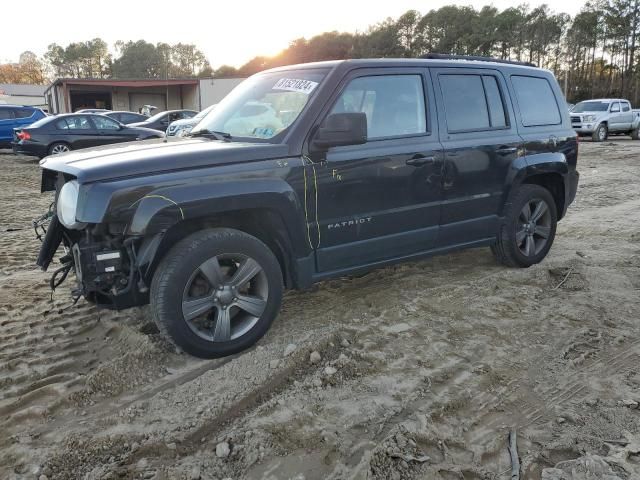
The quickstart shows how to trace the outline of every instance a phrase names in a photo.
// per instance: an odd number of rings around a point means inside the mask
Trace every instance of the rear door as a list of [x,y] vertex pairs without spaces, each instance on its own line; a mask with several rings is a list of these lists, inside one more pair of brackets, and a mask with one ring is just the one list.
[[633,114],[630,103],[626,101],[620,101],[621,105],[622,121],[624,124],[624,130],[631,130],[633,122]]
[[15,108],[14,112],[16,119],[16,127],[26,127],[30,125],[40,118],[42,117],[36,114],[37,110],[30,108]]
[[[307,223],[310,243],[317,251],[317,269],[321,272],[336,271],[406,256],[431,249],[436,241],[440,211],[442,167],[442,148],[438,139],[435,103],[427,70],[420,68],[356,69],[348,75],[328,103],[322,119],[332,113],[361,112],[367,115],[368,140],[365,144],[331,148],[314,160],[316,164],[306,169],[306,191],[299,196],[309,199]],[[312,194],[317,187],[317,210]]]
[[74,115],[61,118],[60,120],[56,121],[54,125],[56,130],[51,139],[51,143],[58,141],[66,142],[70,145],[72,149],[80,149],[100,145],[101,141],[93,125],[87,116],[83,115]]
[[15,120],[14,109],[10,107],[0,106],[0,143],[10,143],[13,139],[13,129],[15,125]]
[[507,178],[512,165],[522,154],[522,139],[517,131],[511,104],[508,100],[505,78],[498,71],[490,69],[454,68],[431,69],[439,105],[440,138],[444,148],[444,168],[443,189],[444,199],[441,212],[439,246],[450,246],[484,240],[495,236]]

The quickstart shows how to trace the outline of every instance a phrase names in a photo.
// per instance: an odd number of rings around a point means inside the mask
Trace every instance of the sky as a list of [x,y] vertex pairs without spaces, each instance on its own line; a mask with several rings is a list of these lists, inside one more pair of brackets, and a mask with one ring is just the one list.
[[[210,1],[194,0],[170,1],[114,0],[94,6],[91,0],[30,0],[28,9],[9,9],[4,13],[18,20],[23,11],[28,18],[24,21],[2,21],[0,29],[0,63],[17,61],[21,51],[30,50],[39,55],[44,54],[48,45],[55,42],[62,46],[99,37],[106,41],[112,49],[117,40],[145,40],[152,43],[193,43],[205,53],[214,68],[224,64],[240,66],[257,55],[273,55],[286,48],[291,40],[333,30],[350,32],[363,31],[368,27],[389,17],[396,18],[409,9],[415,9],[422,13],[450,4],[470,5],[478,9],[489,3],[501,10],[524,2],[524,0],[465,1],[435,0],[424,2],[413,0],[324,0],[306,1],[260,0]],[[574,15],[585,2],[581,0],[564,0],[559,7],[550,0],[528,0],[531,8],[547,2],[553,9]]]

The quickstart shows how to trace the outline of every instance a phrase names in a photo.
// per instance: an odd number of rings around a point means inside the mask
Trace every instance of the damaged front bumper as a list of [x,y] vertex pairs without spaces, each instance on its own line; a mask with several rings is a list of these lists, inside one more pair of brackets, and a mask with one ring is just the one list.
[[77,287],[71,291],[74,297],[84,296],[88,301],[110,309],[118,310],[148,303],[148,290],[140,278],[135,263],[135,255],[132,242],[121,243],[112,238],[105,238],[91,233],[90,229],[72,232],[64,228],[55,213],[44,215],[33,222],[36,235],[43,240],[36,262],[43,271],[47,271],[62,244],[66,252],[60,259],[61,267],[53,272],[50,284],[53,290],[62,284],[72,269],[76,275]]

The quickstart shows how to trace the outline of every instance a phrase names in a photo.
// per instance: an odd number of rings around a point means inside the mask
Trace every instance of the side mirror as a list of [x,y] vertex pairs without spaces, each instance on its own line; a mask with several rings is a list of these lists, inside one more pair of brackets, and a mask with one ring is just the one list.
[[321,150],[325,150],[331,147],[364,144],[367,140],[367,121],[365,113],[337,113],[329,115],[319,127],[312,141],[313,146]]

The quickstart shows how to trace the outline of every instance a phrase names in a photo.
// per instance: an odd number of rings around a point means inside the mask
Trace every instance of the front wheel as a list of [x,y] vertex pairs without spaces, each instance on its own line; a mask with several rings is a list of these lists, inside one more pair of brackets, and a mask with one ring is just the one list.
[[600,124],[593,133],[592,136],[592,140],[595,142],[602,142],[607,140],[608,136],[608,129],[606,124]]
[[491,248],[494,254],[500,262],[509,266],[526,268],[543,260],[550,249],[555,237],[557,222],[557,214],[555,202],[549,191],[542,186],[531,184],[526,184],[520,186],[510,199],[505,209],[504,221],[500,227],[496,244]]
[[238,230],[226,229],[209,229],[192,234],[174,246],[160,264],[153,278],[151,286],[151,309],[158,329],[187,353],[202,358],[212,358],[226,356],[244,350],[256,342],[266,333],[280,308],[283,290],[282,275],[278,261],[269,248],[258,239]]

